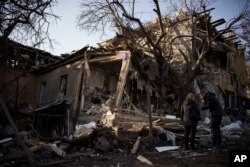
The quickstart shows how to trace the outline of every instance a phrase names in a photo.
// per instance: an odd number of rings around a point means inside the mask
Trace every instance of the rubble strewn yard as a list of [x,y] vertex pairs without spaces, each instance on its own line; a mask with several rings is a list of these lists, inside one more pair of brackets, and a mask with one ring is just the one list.
[[[170,116],[164,117],[152,117],[153,123],[153,140],[154,148],[149,148],[148,132],[149,128],[146,116],[141,113],[133,113],[126,111],[117,114],[117,119],[119,119],[117,126],[107,128],[103,126],[104,119],[98,124],[93,118],[93,113],[89,113],[85,118],[92,121],[86,124],[79,125],[74,134],[69,138],[56,136],[46,137],[40,136],[38,132],[32,130],[28,131],[19,132],[19,135],[27,146],[32,155],[33,160],[35,165],[40,166],[126,166],[165,166],[166,162],[170,166],[199,166],[203,164],[207,166],[228,166],[229,162],[229,151],[235,149],[249,149],[249,141],[250,129],[249,124],[238,121],[237,123],[227,122],[221,129],[223,132],[223,144],[220,149],[210,149],[211,142],[208,127],[205,122],[201,122],[198,129],[196,141],[197,150],[190,150],[186,151],[182,149],[183,128],[180,120]],[[29,161],[25,158],[25,153],[16,141],[16,137],[12,135],[8,138],[0,140],[1,144],[1,157],[0,161],[2,166],[26,166]],[[99,111],[95,114],[101,115],[103,111]]]

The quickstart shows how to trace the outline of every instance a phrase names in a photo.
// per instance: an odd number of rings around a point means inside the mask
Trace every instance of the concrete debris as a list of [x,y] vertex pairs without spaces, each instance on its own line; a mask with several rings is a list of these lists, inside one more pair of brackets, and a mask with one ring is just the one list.
[[173,132],[163,129],[165,128],[159,127],[155,127],[157,130],[158,135],[163,134],[165,135],[167,143],[169,140],[173,146],[176,146],[176,142],[177,134]]
[[168,131],[165,131],[166,136],[168,141],[171,141],[173,146],[176,146],[176,134],[172,132]]
[[170,151],[180,149],[180,146],[163,146],[161,147],[155,147],[155,149],[159,152]]
[[221,125],[223,126],[228,125],[232,122],[230,116],[226,115],[222,117],[222,120]]
[[207,116],[204,121],[204,124],[208,124],[206,125],[210,124],[210,120]]
[[241,129],[242,129],[241,126],[242,126],[242,122],[240,121],[235,121],[237,122],[232,123],[221,128],[221,132],[224,134],[232,134],[232,133]]
[[103,125],[107,126],[105,127],[110,127],[115,126],[113,121],[115,120],[115,113],[110,112],[112,111],[107,111],[106,114],[103,114],[102,121],[101,119]]
[[89,122],[91,123],[80,125],[76,125],[74,135],[74,137],[84,137],[88,136],[92,133],[94,128],[96,128],[96,123],[94,122]]
[[101,114],[102,109],[101,111],[100,107],[96,106],[92,106],[89,110],[88,109],[86,113],[89,115]]
[[85,127],[91,129],[97,128],[96,127],[96,122],[92,122],[94,121],[88,123],[86,124],[81,125]]

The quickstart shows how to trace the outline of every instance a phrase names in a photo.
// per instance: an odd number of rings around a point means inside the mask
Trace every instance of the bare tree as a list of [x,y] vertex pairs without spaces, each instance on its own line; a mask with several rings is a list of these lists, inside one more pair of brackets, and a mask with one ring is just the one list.
[[215,3],[218,0],[180,0],[176,1],[174,0],[170,0],[171,9],[172,7],[175,10],[179,10],[181,8],[183,9],[187,12],[191,14],[191,13],[195,11],[196,12],[202,12],[203,10],[202,6],[206,6],[207,7]]
[[57,3],[56,0],[2,0],[0,3],[0,35],[2,40],[9,38],[13,39],[17,41],[26,43],[29,42],[34,46],[38,46],[42,44],[46,41],[51,42],[48,32],[48,30],[50,23],[47,18],[53,18],[55,19],[59,17],[55,16],[52,11],[52,7]]
[[[222,38],[222,35],[230,31],[245,15],[247,8],[245,7],[239,15],[239,16],[231,20],[223,30],[217,31],[215,27],[225,22],[222,20],[212,21],[210,13],[213,9],[207,9],[206,5],[210,4],[214,1],[194,1],[181,0],[177,3],[168,3],[172,7],[170,11],[167,11],[168,8],[162,6],[168,1],[163,1],[161,5],[158,0],[153,0],[152,9],[155,15],[155,20],[147,23],[135,15],[136,3],[130,1],[120,0],[95,0],[87,1],[85,0],[81,2],[82,11],[80,15],[78,24],[80,28],[92,31],[104,31],[108,26],[116,28],[117,36],[122,38],[126,43],[129,49],[133,51],[140,51],[152,57],[159,64],[160,87],[166,84],[174,89],[177,95],[182,99],[187,93],[187,92],[193,89],[192,84],[199,72],[203,59],[207,56],[211,49],[211,46],[215,43],[221,43],[219,39]],[[180,71],[176,66],[175,60],[182,60],[183,67]],[[229,46],[224,41],[223,46]],[[179,42],[182,46],[177,46]]]

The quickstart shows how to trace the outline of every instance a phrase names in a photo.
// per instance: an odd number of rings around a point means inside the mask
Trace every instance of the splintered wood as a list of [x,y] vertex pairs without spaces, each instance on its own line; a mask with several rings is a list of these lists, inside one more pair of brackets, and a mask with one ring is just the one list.
[[117,87],[115,98],[115,102],[114,104],[116,105],[114,105],[116,109],[119,109],[120,107],[121,100],[123,93],[124,88],[126,81],[130,66],[131,62],[131,56],[130,52],[127,52],[123,54],[126,54],[126,60],[125,58],[122,62],[122,65],[119,78],[118,82]]

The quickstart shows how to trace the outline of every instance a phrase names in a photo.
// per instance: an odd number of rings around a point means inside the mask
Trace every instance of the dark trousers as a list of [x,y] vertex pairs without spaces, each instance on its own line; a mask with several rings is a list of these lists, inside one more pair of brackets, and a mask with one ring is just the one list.
[[184,136],[185,140],[185,148],[189,148],[189,140],[190,142],[190,147],[193,148],[194,148],[195,137],[196,129],[196,125],[192,125],[190,126],[185,126],[185,132]]
[[215,116],[217,117],[213,116],[215,117],[211,117],[211,126],[212,142],[213,146],[218,146],[220,145],[222,141],[221,137],[220,126],[222,120],[222,116]]

